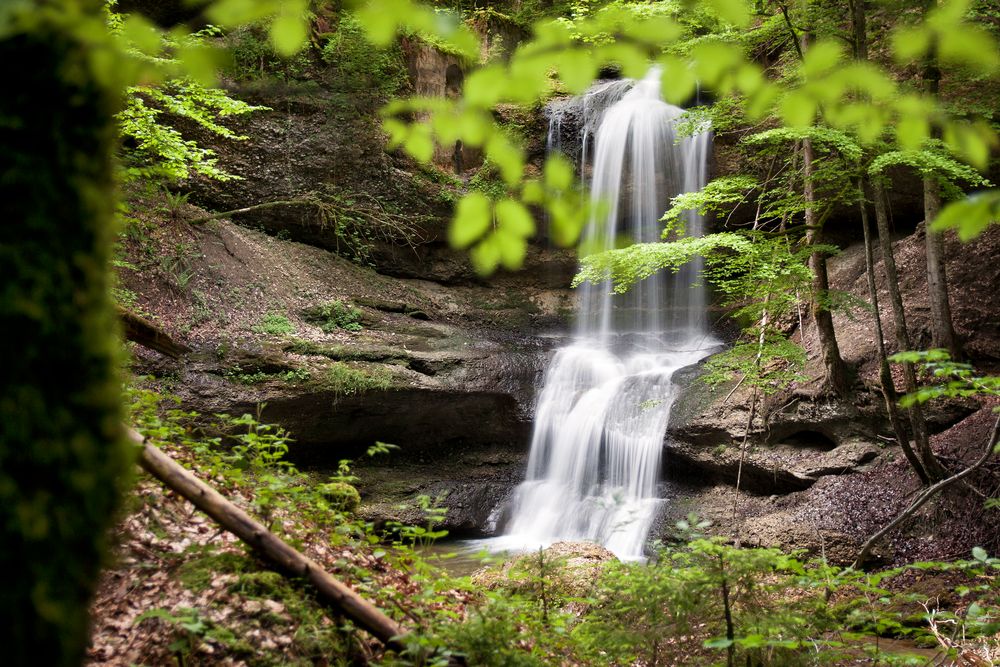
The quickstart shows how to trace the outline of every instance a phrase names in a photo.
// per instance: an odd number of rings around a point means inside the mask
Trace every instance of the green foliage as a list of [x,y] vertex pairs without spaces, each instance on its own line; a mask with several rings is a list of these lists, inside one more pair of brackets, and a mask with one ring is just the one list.
[[667,224],[662,237],[666,238],[675,233],[683,236],[686,232],[682,218],[684,212],[692,210],[701,215],[724,212],[747,200],[752,192],[759,187],[758,181],[752,176],[728,176],[714,179],[699,191],[680,194],[672,199],[670,207],[660,220]]
[[239,141],[248,139],[223,125],[226,119],[266,108],[252,105],[232,98],[223,90],[209,86],[192,78],[177,75],[183,64],[177,57],[186,54],[198,53],[207,48],[206,41],[218,33],[214,30],[179,37],[159,34],[139,16],[122,16],[109,9],[108,22],[112,33],[119,38],[126,53],[152,68],[150,72],[166,78],[158,85],[144,84],[127,87],[124,107],[117,115],[121,134],[125,140],[125,177],[178,181],[196,174],[223,181],[238,178],[218,167],[215,152],[183,137],[183,133],[163,118],[189,123],[218,138]]
[[185,138],[179,130],[161,121],[164,116],[192,122],[219,138],[241,141],[249,137],[236,134],[221,123],[228,117],[266,108],[252,105],[231,98],[220,89],[208,88],[189,80],[172,80],[162,87],[135,86],[128,89],[125,107],[117,116],[122,136],[126,138],[126,174],[128,178],[161,178],[170,181],[182,180],[196,174],[223,181],[239,178],[218,167],[215,152]]
[[325,304],[307,309],[303,315],[306,321],[318,325],[324,333],[331,333],[339,329],[353,332],[362,331],[361,319],[362,315],[362,310],[340,300],[335,300]]
[[[754,50],[738,31],[724,25],[747,26],[746,3],[726,0],[707,4],[714,23],[699,15],[696,26],[684,25],[692,14],[684,3],[576,3],[569,18],[535,24],[533,39],[520,47],[506,63],[492,63],[468,76],[461,102],[421,98],[393,103],[384,110],[392,145],[401,147],[418,160],[430,160],[435,142],[450,147],[457,139],[469,146],[480,146],[501,171],[509,196],[523,204],[540,204],[549,209],[561,243],[574,243],[587,216],[583,206],[587,198],[572,198],[525,177],[522,151],[505,137],[490,113],[497,103],[530,104],[549,95],[555,86],[576,93],[585,89],[602,67],[614,66],[627,77],[643,76],[652,62],[661,66],[668,101],[682,101],[691,95],[696,81],[724,100],[738,100],[739,115],[752,122],[776,118],[786,126],[766,137],[787,152],[788,140],[807,137],[852,166],[830,164],[830,174],[816,174],[831,192],[819,193],[817,202],[848,199],[843,183],[851,180],[862,146],[871,146],[893,131],[902,151],[918,149],[934,134],[941,137],[948,150],[981,169],[997,136],[987,124],[949,116],[936,99],[910,91],[874,62],[848,61],[839,37],[839,23],[823,32],[799,61],[785,63],[780,80],[769,79],[761,65],[746,52]],[[954,35],[966,35],[980,48],[997,49],[991,35],[966,21],[963,0],[949,0],[933,11],[926,24],[894,41],[894,51],[901,57],[948,45],[949,55],[942,58],[987,76],[995,71],[994,60],[959,50]],[[457,207],[454,226],[472,229],[453,236],[469,243],[475,265],[482,272],[519,264],[524,251],[522,241],[493,228],[480,200],[466,207]],[[357,16],[373,41],[387,45],[412,15],[426,31],[433,28],[424,12],[406,2],[376,0]],[[764,20],[767,44],[778,41],[783,17],[775,10]],[[802,202],[788,201],[770,211],[774,214],[802,212]],[[414,114],[430,119],[419,124],[407,123]],[[827,167],[821,159],[816,165],[819,171]],[[800,20],[812,21],[812,13]]]
[[786,389],[791,383],[804,381],[808,378],[800,373],[806,362],[806,354],[802,347],[769,329],[762,340],[744,340],[735,344],[727,350],[712,356],[705,363],[706,373],[701,379],[710,385],[715,386],[741,378],[747,386],[760,388],[765,395]]
[[[811,245],[794,249],[787,238],[756,232],[724,232],[700,237],[685,237],[673,242],[638,244],[585,257],[572,285],[577,286],[586,281],[596,284],[610,281],[614,293],[623,293],[636,283],[661,271],[678,271],[682,266],[702,260],[704,278],[714,286],[735,319],[743,325],[742,339],[729,350],[713,357],[707,363],[709,372],[703,379],[714,386],[741,375],[747,386],[759,387],[766,393],[772,393],[801,378],[799,372],[805,361],[804,352],[773,325],[783,317],[796,312],[803,296],[810,293],[811,274],[806,263],[809,255],[818,248]],[[735,180],[736,188],[716,190],[718,199],[730,199],[740,192],[740,187],[751,182]],[[836,252],[835,248],[819,247],[819,251]]]
[[357,368],[342,362],[335,362],[328,366],[321,381],[322,386],[338,395],[348,396],[373,390],[386,390],[392,386],[392,376],[389,370],[383,367],[371,367]]
[[267,313],[258,324],[253,326],[252,330],[257,333],[272,335],[285,335],[294,333],[295,327],[285,315],[278,313]]
[[919,388],[916,392],[907,394],[901,397],[899,402],[902,407],[909,407],[939,398],[984,397],[1000,397],[1000,376],[980,376],[971,365],[954,361],[946,350],[940,349],[923,351],[906,351],[891,356],[889,360],[896,363],[910,363],[920,366],[932,379],[933,383]]
[[881,177],[888,168],[904,166],[910,168],[923,178],[934,178],[943,186],[951,186],[952,193],[956,192],[955,185],[959,183],[975,187],[988,187],[992,184],[971,167],[956,160],[947,154],[941,146],[935,144],[923,150],[891,151],[877,156],[871,163],[868,170],[873,177]]
[[183,607],[172,611],[161,608],[157,608],[146,611],[137,617],[134,623],[140,624],[150,619],[156,619],[166,624],[173,632],[173,641],[168,645],[168,649],[178,657],[179,662],[183,663],[186,657],[193,654],[203,640],[213,640],[225,646],[230,646],[236,643],[236,637],[231,631],[202,616],[198,609]]
[[989,225],[1000,223],[1000,190],[992,190],[974,194],[967,198],[951,203],[945,207],[931,225],[932,231],[941,231],[949,229],[956,229],[960,239],[966,242],[975,238],[984,232]]
[[322,50],[322,60],[336,69],[343,85],[359,93],[373,93],[378,97],[384,99],[398,92],[409,81],[399,44],[395,44],[382,48],[374,46],[366,39],[364,30],[354,14],[345,12],[341,14],[336,30],[329,37]]

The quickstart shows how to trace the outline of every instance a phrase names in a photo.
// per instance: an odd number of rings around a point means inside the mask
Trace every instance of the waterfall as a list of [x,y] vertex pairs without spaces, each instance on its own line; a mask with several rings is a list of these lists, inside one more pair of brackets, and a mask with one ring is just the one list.
[[[697,284],[699,267],[691,264],[676,274],[655,276],[634,287],[627,295],[611,295],[609,285],[585,285],[580,289],[578,317],[572,343],[558,350],[546,371],[538,401],[526,479],[515,491],[508,507],[504,534],[492,541],[497,549],[527,549],[564,539],[591,540],[605,545],[622,558],[640,558],[660,504],[658,493],[664,435],[677,389],[671,381],[674,372],[703,358],[715,344],[706,331],[704,289]],[[711,138],[707,130],[691,137],[678,138],[673,127],[682,110],[660,100],[660,72],[654,68],[643,80],[604,82],[550,116],[549,149],[561,148],[564,113],[581,114],[580,170],[585,179],[592,154],[589,182],[592,200],[605,204],[601,216],[590,219],[582,246],[591,250],[612,249],[622,236],[632,243],[658,241],[663,225],[659,221],[673,195],[702,188],[705,182]],[[701,235],[703,220],[693,213],[685,219],[687,235]]]

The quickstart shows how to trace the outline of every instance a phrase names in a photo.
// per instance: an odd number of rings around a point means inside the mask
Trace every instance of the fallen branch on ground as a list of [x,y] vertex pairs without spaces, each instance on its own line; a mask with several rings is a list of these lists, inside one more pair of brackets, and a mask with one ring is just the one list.
[[304,577],[314,586],[320,600],[333,611],[351,620],[391,649],[400,652],[406,648],[402,640],[405,633],[403,628],[377,608],[328,573],[314,561],[293,548],[174,460],[160,449],[150,444],[136,431],[128,429],[128,436],[142,447],[139,462],[144,469],[171,489],[185,498],[210,517],[249,545],[285,572]]
[[146,319],[129,310],[119,306],[118,313],[122,322],[126,339],[175,359],[191,351],[189,347],[176,341],[162,329]]
[[1000,433],[1000,418],[998,418],[992,430],[984,452],[978,460],[964,470],[936,483],[923,491],[910,505],[891,522],[871,537],[863,546],[852,566],[857,569],[862,566],[869,555],[871,550],[880,539],[916,512],[922,505],[939,492],[950,485],[963,479],[985,464],[992,455]]

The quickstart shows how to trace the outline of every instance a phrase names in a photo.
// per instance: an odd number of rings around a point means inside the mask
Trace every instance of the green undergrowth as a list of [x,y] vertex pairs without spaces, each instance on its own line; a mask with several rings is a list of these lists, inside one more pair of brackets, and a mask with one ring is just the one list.
[[329,390],[338,395],[343,395],[347,396],[374,390],[386,390],[392,386],[393,380],[391,372],[386,368],[373,365],[362,367],[355,367],[342,362],[334,362],[326,368],[325,373],[320,382],[322,387]]
[[309,323],[317,325],[325,333],[331,333],[339,329],[351,332],[357,332],[362,330],[361,318],[363,314],[361,310],[353,306],[349,303],[338,300],[334,300],[327,303],[306,309],[303,314],[304,319]]
[[[323,565],[409,629],[406,653],[368,656],[368,663],[391,665],[442,665],[455,656],[475,665],[807,665],[838,664],[915,665],[928,663],[927,647],[940,649],[939,661],[970,650],[990,661],[1000,653],[1000,561],[977,547],[969,560],[912,564],[878,572],[864,572],[776,549],[740,548],[701,533],[708,525],[693,518],[680,523],[673,543],[655,545],[648,562],[588,561],[552,557],[546,550],[467,577],[450,576],[420,549],[446,535],[439,527],[445,511],[426,496],[417,504],[424,519],[416,525],[391,524],[378,528],[355,515],[359,499],[349,460],[323,476],[301,473],[286,457],[294,444],[288,433],[251,415],[211,417],[178,410],[173,400],[148,390],[132,390],[132,420],[135,427],[229,497],[241,500],[262,522],[298,548],[327,555]],[[214,607],[149,611],[145,621],[166,624],[173,652],[195,654],[205,642],[249,664],[349,664],[363,636],[348,622],[330,617],[302,583],[276,573],[245,550],[217,547],[211,542],[184,549],[173,572],[183,586],[203,597],[214,592]],[[254,638],[255,631],[286,633],[291,643],[261,648]],[[211,609],[237,603],[243,611],[220,620]],[[379,443],[368,452],[374,456],[388,455],[393,447]],[[899,639],[889,651],[879,642],[884,636]],[[948,637],[953,648],[943,648],[938,637]]]

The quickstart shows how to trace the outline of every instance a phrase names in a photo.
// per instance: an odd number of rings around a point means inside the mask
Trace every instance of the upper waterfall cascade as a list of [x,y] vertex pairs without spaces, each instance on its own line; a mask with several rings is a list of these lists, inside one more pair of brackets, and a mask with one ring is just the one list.
[[[660,503],[658,492],[664,436],[677,389],[671,380],[675,371],[703,359],[717,343],[707,333],[704,290],[697,282],[699,267],[693,263],[674,275],[659,275],[638,284],[627,295],[612,295],[608,284],[585,285],[580,289],[578,317],[572,343],[558,350],[546,371],[538,401],[526,480],[517,488],[505,512],[504,534],[493,541],[496,547],[514,549],[535,548],[561,539],[598,541],[624,559],[640,558]],[[712,138],[707,129],[691,137],[678,137],[674,127],[683,110],[660,100],[660,72],[654,68],[643,80],[603,82],[572,102],[581,117],[580,167],[595,202],[603,202],[602,215],[591,219],[584,235],[585,248],[610,250],[623,235],[631,242],[659,241],[662,225],[659,220],[674,195],[703,188]],[[556,108],[550,118],[549,149],[560,150],[563,136],[562,115]],[[692,211],[685,220],[687,235],[701,235],[703,220]]]

